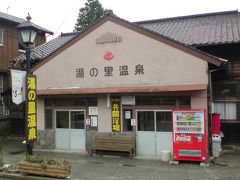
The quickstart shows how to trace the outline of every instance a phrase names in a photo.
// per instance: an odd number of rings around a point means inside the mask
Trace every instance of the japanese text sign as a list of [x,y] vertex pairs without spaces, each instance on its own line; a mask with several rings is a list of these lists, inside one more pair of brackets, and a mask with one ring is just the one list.
[[115,132],[121,132],[121,123],[120,118],[121,110],[120,112],[121,108],[120,104],[121,98],[119,97],[113,97],[111,98],[112,106],[112,131]]
[[15,70],[11,70],[12,84],[12,102],[17,105],[18,105],[25,101],[25,86],[26,72],[24,71]]
[[37,105],[36,83],[36,76],[34,75],[27,75],[26,85],[26,138],[27,142],[31,142],[36,141],[37,137],[37,108],[36,103]]

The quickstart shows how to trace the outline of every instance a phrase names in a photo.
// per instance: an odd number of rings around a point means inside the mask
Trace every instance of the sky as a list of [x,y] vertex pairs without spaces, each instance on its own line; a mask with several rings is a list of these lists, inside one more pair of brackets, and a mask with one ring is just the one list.
[[[138,21],[164,18],[180,16],[214,12],[234,10],[240,9],[240,0],[179,0],[99,0],[104,8],[113,10],[114,14],[122,18],[131,22]],[[12,15],[22,18],[26,18],[28,11],[32,18],[32,22],[51,31],[55,33],[54,36],[49,36],[48,39],[51,39],[58,36],[62,32],[72,32],[77,19],[78,13],[80,8],[85,6],[84,5],[87,0],[37,0],[1,0],[0,11]]]

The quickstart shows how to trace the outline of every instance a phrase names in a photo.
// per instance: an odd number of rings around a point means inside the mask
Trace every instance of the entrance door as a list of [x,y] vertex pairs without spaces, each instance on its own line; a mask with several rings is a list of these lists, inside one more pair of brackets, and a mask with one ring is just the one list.
[[56,110],[56,149],[75,150],[85,151],[85,143],[86,145],[85,138],[85,111],[83,110]]
[[168,150],[172,151],[172,121],[171,110],[149,110],[143,111],[138,110],[137,113],[137,154],[140,155],[149,156],[153,156],[160,155],[161,151],[164,150]]
[[136,146],[137,154],[140,155],[155,155],[155,150],[156,152],[155,145],[155,123],[154,119],[155,119],[154,115],[154,111],[138,111],[137,114],[138,127],[137,138],[137,148]]

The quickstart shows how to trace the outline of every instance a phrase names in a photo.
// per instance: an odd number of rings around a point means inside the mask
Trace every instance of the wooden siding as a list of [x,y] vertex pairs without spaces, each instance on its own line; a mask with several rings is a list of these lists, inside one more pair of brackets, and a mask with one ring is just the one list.
[[[5,23],[0,23],[0,29],[3,29],[4,31],[4,41],[3,46],[0,46],[0,67],[6,69],[10,64],[10,60],[20,55],[22,53],[20,52],[19,51],[19,33],[15,26]],[[46,38],[44,33],[42,33],[37,36],[35,45],[38,46],[46,42]]]
[[233,79],[237,78],[240,78],[240,58],[239,60],[231,61],[228,63],[228,71],[229,77],[230,75]]

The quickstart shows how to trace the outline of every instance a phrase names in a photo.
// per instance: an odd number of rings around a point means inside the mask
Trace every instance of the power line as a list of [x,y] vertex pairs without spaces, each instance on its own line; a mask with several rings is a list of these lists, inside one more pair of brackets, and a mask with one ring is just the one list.
[[65,23],[68,18],[73,11],[74,9],[78,4],[79,0],[76,0],[74,4],[63,20],[60,25],[55,32],[54,35],[58,33],[58,32],[62,27]]

